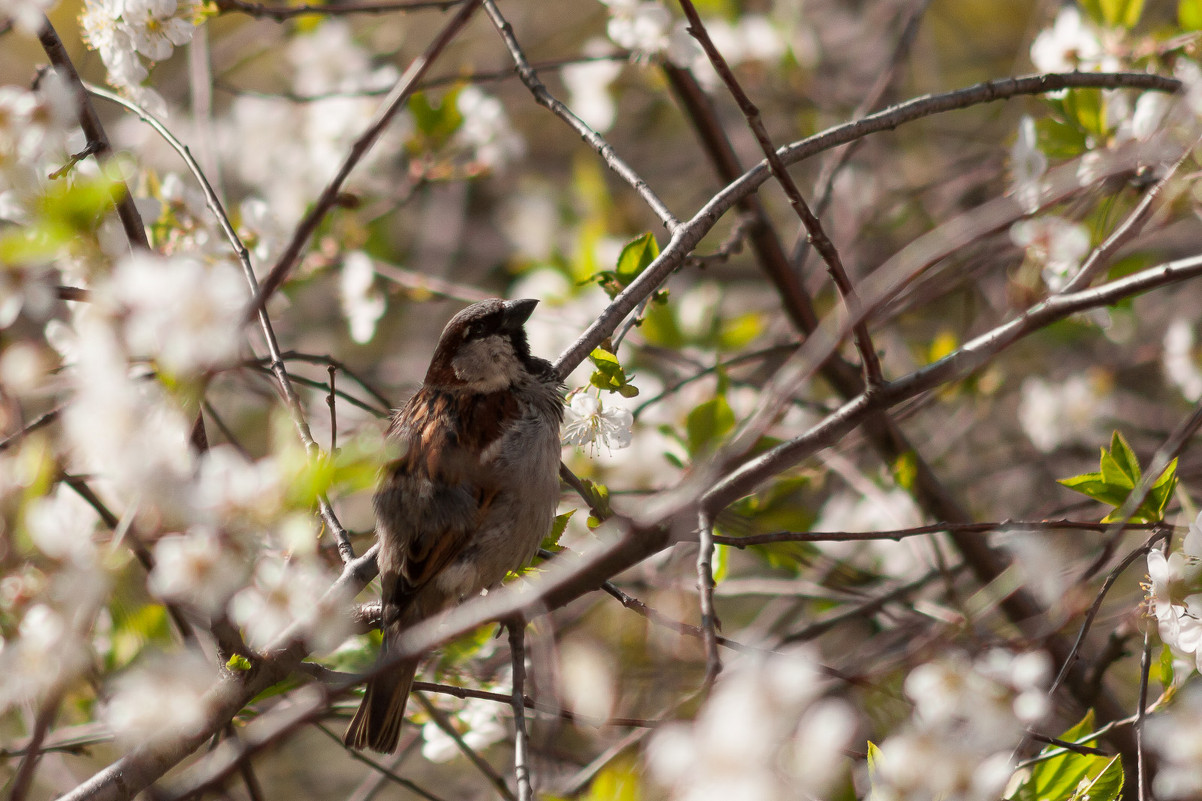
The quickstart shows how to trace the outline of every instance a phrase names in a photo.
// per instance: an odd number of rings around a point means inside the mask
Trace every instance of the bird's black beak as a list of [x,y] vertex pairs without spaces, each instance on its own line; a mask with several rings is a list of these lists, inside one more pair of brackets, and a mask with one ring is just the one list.
[[530,317],[539,302],[537,299],[519,299],[504,302],[503,321],[502,326],[504,330],[513,331],[519,330]]

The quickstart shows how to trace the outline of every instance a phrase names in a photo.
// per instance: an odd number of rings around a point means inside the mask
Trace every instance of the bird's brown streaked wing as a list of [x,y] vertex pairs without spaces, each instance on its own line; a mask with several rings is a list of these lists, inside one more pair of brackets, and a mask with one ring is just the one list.
[[[413,524],[408,537],[403,537],[404,552],[398,555],[401,575],[394,590],[398,602],[416,592],[457,558],[487,515],[500,489],[500,477],[485,460],[490,448],[521,415],[520,407],[510,392],[479,395],[439,392],[409,403],[402,413],[404,421],[394,427],[399,433],[408,432],[413,444],[404,456],[390,464],[391,481],[411,483],[410,492],[399,492],[398,497],[425,499],[402,511]],[[452,426],[435,425],[436,420],[447,420]]]

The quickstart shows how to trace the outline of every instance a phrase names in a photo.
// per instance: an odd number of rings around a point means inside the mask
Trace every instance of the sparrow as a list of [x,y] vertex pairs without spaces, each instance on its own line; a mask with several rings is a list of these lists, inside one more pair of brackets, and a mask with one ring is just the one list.
[[[530,560],[550,530],[559,495],[560,430],[563,414],[562,387],[549,362],[531,355],[524,326],[539,301],[490,299],[471,305],[454,316],[443,330],[420,390],[392,417],[387,436],[399,446],[401,455],[384,467],[373,501],[379,543],[378,562],[382,588],[382,663],[400,645],[406,629],[499,583]],[[395,748],[418,660],[400,661],[368,680],[363,699],[343,738],[348,746],[390,754]]]

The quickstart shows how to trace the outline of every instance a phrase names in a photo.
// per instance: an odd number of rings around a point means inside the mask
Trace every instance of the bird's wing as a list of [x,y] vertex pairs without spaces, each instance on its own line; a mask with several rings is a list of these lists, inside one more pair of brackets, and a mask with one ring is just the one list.
[[502,436],[522,416],[519,402],[508,392],[475,395],[447,392],[420,392],[399,413],[390,431],[401,440],[406,452],[386,467],[386,474],[375,497],[376,512],[385,545],[380,557],[385,600],[400,608],[460,555],[488,514],[505,478],[492,465]]

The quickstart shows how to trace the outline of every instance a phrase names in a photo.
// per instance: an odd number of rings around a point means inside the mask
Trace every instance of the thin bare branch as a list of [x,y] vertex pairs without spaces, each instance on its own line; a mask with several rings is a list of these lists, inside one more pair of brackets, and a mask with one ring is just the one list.
[[698,518],[698,530],[699,546],[696,564],[701,623],[706,659],[705,683],[712,686],[722,668],[718,647],[716,633],[719,623],[714,607],[714,592],[715,584],[712,563],[715,546],[712,520],[706,512],[701,511]]
[[[80,125],[86,136],[88,149],[99,160],[110,158],[113,154],[111,145],[89,98],[88,93],[54,28],[48,18],[44,17],[38,36],[44,50],[55,69],[69,84],[77,105]],[[113,201],[126,236],[132,249],[149,251],[150,247],[142,220],[127,186],[122,181],[118,181],[119,192],[114,193]]]
[[524,700],[525,666],[525,628],[526,624],[524,619],[515,619],[507,622],[512,669],[513,683],[511,706],[514,716],[514,771],[517,790],[518,801],[532,801],[533,796],[530,767],[529,738],[526,721]]
[[9,801],[24,801],[31,787],[36,767],[43,753],[42,747],[47,733],[57,714],[62,700],[60,695],[54,694],[43,700],[35,718],[33,729],[9,789]]

